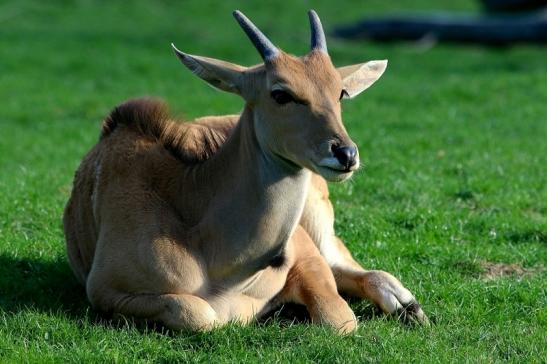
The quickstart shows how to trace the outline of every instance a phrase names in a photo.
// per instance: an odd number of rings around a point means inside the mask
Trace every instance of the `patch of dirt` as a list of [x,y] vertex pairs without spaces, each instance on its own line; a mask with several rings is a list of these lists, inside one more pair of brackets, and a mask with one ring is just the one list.
[[498,263],[483,261],[478,264],[481,269],[483,271],[479,273],[479,278],[486,281],[493,280],[498,278],[510,276],[514,276],[521,277],[528,276],[545,271],[545,269],[543,266],[531,268],[524,268],[517,264]]

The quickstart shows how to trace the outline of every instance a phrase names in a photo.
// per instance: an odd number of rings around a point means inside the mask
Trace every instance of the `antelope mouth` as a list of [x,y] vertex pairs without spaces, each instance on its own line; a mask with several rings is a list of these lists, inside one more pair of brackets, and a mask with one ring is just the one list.
[[341,168],[337,168],[329,166],[319,165],[314,165],[315,172],[319,174],[328,181],[333,182],[340,182],[350,178],[354,171],[353,169],[347,169],[340,165]]
[[314,163],[314,168],[316,172],[329,181],[336,182],[340,182],[348,179],[359,166],[359,162],[358,161],[352,165],[346,166],[340,163],[337,159],[332,157],[322,159],[319,163]]

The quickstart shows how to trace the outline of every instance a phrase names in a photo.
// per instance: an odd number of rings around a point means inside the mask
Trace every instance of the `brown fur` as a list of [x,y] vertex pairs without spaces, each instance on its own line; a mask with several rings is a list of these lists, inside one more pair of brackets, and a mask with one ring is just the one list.
[[[391,315],[411,306],[410,316],[420,322],[428,322],[412,294],[394,277],[383,271],[364,271],[333,232],[334,216],[325,179],[339,181],[349,178],[358,165],[347,171],[333,155],[333,145],[353,145],[341,121],[339,97],[344,86],[351,96],[360,92],[381,76],[382,68],[363,75],[361,66],[337,72],[326,54],[316,50],[305,57],[298,58],[282,53],[272,62],[249,69],[213,59],[177,53],[182,62],[201,78],[221,89],[241,95],[247,103],[241,115],[206,117],[184,123],[171,120],[164,104],[154,99],[131,100],[117,107],[104,121],[100,140],[84,158],[75,176],[73,190],[63,217],[69,262],[78,280],[84,285],[91,304],[98,310],[160,322],[173,329],[188,330],[208,330],[231,321],[247,323],[282,302],[298,302],[306,305],[314,322],[329,326],[341,333],[352,332],[357,326],[355,316],[337,290],[369,299]],[[305,102],[279,105],[269,93],[283,88]],[[345,84],[346,76],[351,78],[351,84]]]
[[231,118],[220,122],[211,117],[206,122],[198,120],[192,123],[185,123],[171,119],[169,113],[167,105],[159,99],[151,98],[140,98],[129,100],[113,109],[103,122],[101,133],[101,139],[106,138],[121,126],[131,129],[144,137],[148,137],[162,145],[175,156],[185,163],[194,163],[206,160],[212,156],[220,147],[229,135],[238,117]]

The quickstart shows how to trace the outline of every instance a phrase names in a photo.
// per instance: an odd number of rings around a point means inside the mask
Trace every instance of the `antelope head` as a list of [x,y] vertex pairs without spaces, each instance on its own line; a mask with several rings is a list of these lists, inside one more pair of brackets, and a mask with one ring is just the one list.
[[330,181],[342,181],[350,177],[359,166],[359,154],[355,144],[348,135],[342,122],[341,111],[341,100],[355,97],[374,83],[383,74],[388,61],[374,61],[338,68],[334,67],[328,54],[325,36],[320,20],[315,11],[309,10],[311,30],[311,51],[303,57],[296,57],[279,50],[241,11],[234,11],[234,16],[262,57],[264,63],[250,68],[210,58],[186,54],[173,47],[180,60],[195,74],[216,88],[238,94],[246,100],[247,105],[252,111],[256,139],[262,149],[292,165],[309,169]]

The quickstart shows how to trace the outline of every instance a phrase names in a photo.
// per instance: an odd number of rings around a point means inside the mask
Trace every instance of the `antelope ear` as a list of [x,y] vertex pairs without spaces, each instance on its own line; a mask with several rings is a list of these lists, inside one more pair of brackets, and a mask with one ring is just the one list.
[[246,68],[235,64],[211,58],[186,54],[176,48],[174,44],[171,44],[177,56],[185,66],[191,70],[196,75],[207,82],[215,88],[229,92],[235,93],[241,96],[242,75]]
[[382,76],[387,66],[388,60],[377,60],[375,61],[371,61],[364,63],[342,67],[337,69],[343,81],[343,86],[347,96],[343,98],[353,98],[368,88]]

